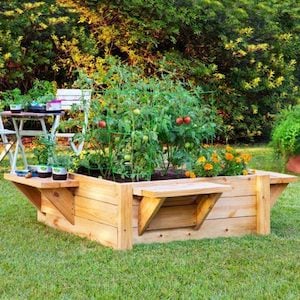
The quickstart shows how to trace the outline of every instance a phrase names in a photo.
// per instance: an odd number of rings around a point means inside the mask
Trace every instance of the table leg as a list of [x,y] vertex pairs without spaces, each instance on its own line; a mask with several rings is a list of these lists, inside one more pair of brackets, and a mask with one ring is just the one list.
[[56,115],[54,121],[50,132],[53,139],[54,139],[57,130],[60,122],[60,115]]
[[20,125],[18,126],[17,120],[14,118],[12,118],[13,126],[14,124],[14,129],[16,133],[16,147],[15,152],[13,158],[13,162],[11,168],[11,172],[14,173],[16,169],[17,161],[17,159],[19,151],[20,150],[24,164],[25,169],[29,168],[28,167],[23,144],[22,145],[22,140],[20,135],[19,132],[23,127],[23,120],[20,121]]

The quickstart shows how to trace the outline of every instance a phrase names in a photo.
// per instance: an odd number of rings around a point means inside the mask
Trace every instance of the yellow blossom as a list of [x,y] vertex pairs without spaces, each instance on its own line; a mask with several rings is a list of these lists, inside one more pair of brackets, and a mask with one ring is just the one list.
[[214,163],[218,163],[219,162],[219,158],[217,154],[218,153],[213,153],[211,158]]
[[196,178],[196,174],[194,172],[190,172],[190,178]]
[[15,11],[14,11],[10,10],[12,11],[7,11],[3,12],[3,16],[4,15],[8,17],[13,16],[15,15]]
[[242,159],[239,157],[238,157],[234,160],[238,163],[241,163]]
[[233,148],[231,146],[227,145],[226,146],[225,150],[228,152],[234,151],[233,150]]
[[247,163],[251,160],[251,155],[247,153],[243,153],[242,155],[241,153],[241,157],[244,162]]
[[5,53],[3,57],[5,59],[3,60],[7,60],[10,59],[12,55],[10,54],[12,53]]
[[248,172],[245,168],[242,172],[243,175],[248,175]]
[[202,163],[206,162],[206,158],[204,156],[200,156],[197,161],[197,162]]

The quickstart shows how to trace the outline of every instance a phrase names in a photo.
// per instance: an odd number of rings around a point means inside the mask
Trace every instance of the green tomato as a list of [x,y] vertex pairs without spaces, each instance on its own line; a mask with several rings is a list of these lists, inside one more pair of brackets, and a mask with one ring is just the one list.
[[126,161],[130,161],[131,159],[131,155],[130,154],[126,154],[125,156],[124,154],[124,160]]
[[133,112],[134,114],[138,115],[142,114],[141,113],[140,109],[134,109]]
[[184,146],[184,147],[188,149],[189,147],[190,149],[191,145],[189,142],[186,142]]
[[144,135],[143,137],[143,141],[146,142],[148,142],[149,138],[147,135]]

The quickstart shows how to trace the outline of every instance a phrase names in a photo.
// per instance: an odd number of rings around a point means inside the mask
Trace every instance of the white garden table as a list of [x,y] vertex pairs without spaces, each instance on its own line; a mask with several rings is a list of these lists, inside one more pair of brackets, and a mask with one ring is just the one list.
[[[54,139],[60,120],[60,116],[63,115],[63,112],[53,112],[45,113],[28,112],[14,113],[9,111],[5,111],[0,113],[0,119],[5,118],[11,119],[13,124],[16,135],[16,146],[11,165],[11,173],[15,173],[17,162],[17,158],[20,151],[22,157],[25,169],[27,169],[28,165],[24,149],[24,146],[22,142],[22,137],[33,137],[50,134]],[[24,129],[24,124],[28,121],[34,121],[40,123],[41,128],[33,130]],[[47,129],[46,124],[46,120],[49,116],[53,116],[53,121],[49,130]]]

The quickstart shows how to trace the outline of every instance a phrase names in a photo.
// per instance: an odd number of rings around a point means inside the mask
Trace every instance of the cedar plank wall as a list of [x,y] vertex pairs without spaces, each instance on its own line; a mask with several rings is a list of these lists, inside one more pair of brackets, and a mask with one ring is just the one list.
[[119,206],[120,192],[119,185],[113,182],[106,181],[97,179],[81,175],[74,174],[73,178],[80,181],[80,187],[74,190],[75,200],[75,225],[70,224],[48,200],[44,198],[42,200],[42,206],[41,210],[44,214],[38,213],[38,220],[52,227],[94,240],[104,245],[117,249],[118,247],[118,236]]
[[[183,197],[166,201],[161,209],[152,221],[147,230],[143,235],[139,236],[137,227],[138,221],[138,208],[139,200],[136,196],[133,201],[133,243],[169,242],[169,241],[219,237],[238,236],[255,233],[257,232],[257,215],[256,211],[257,207],[256,176],[239,176],[237,177],[199,178],[193,181],[206,181],[223,184],[229,184],[233,187],[232,191],[223,193],[199,230],[193,230],[192,226],[195,224],[195,205],[193,196]],[[173,229],[174,225],[182,228]]]
[[[208,178],[184,179],[180,182],[192,182],[207,181],[232,185],[232,191],[225,192],[218,201],[199,230],[192,230],[195,223],[195,205],[193,196],[183,197],[179,199],[173,198],[166,201],[143,235],[139,236],[137,228],[138,222],[138,207],[140,199],[132,197],[132,186],[150,186],[157,183],[153,182],[146,182],[122,184],[75,174],[72,177],[80,181],[80,187],[75,190],[75,225],[70,224],[47,199],[42,199],[42,213],[38,213],[38,220],[50,226],[88,238],[115,249],[131,249],[133,244],[144,243],[163,242],[224,236],[238,236],[255,233],[268,234],[269,219],[265,224],[259,225],[264,231],[258,232],[258,224],[262,224],[263,216],[259,221],[257,190],[257,176],[220,177]],[[160,184],[177,184],[178,180],[158,182]],[[268,206],[261,208],[267,211]],[[266,189],[269,189],[269,183]]]

